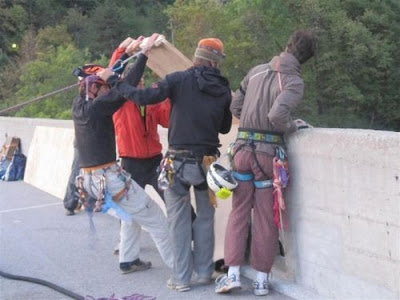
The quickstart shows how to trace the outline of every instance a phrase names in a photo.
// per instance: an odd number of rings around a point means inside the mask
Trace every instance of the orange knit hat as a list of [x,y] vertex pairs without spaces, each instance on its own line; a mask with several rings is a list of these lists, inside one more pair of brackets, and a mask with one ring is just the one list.
[[210,61],[220,62],[225,56],[223,52],[223,44],[221,40],[216,38],[204,38],[206,39],[201,39],[198,43],[194,56],[203,59]]

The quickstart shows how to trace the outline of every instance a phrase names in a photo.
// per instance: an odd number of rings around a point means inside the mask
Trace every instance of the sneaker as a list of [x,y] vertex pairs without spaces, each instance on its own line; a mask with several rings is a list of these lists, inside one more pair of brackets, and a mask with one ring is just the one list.
[[168,279],[167,283],[167,287],[172,290],[174,290],[180,292],[185,292],[190,290],[191,289],[190,285],[186,284],[176,284],[171,280],[173,279]]
[[149,261],[146,262],[139,259],[137,259],[131,262],[120,263],[120,269],[123,274],[125,274],[133,272],[140,271],[148,269],[152,266],[151,262]]
[[234,274],[232,274],[229,278],[227,274],[221,274],[221,275],[217,277],[215,283],[216,283],[215,292],[218,293],[227,293],[235,289],[241,289],[241,287],[240,278]]
[[263,296],[268,294],[269,292],[269,283],[268,281],[264,281],[261,285],[261,283],[257,281],[254,281],[253,284],[254,290],[254,294],[257,296]]

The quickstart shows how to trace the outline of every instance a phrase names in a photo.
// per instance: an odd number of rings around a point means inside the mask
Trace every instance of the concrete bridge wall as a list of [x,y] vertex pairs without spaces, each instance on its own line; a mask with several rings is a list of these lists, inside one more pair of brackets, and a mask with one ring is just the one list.
[[[337,129],[313,129],[299,132],[289,137],[288,148],[292,181],[286,195],[289,219],[289,230],[281,236],[285,250],[285,257],[277,256],[274,272],[275,276],[284,280],[273,281],[276,289],[295,298],[378,299],[400,299],[400,133],[367,130]],[[72,159],[73,126],[71,121],[0,117],[0,143],[4,143],[5,135],[21,137],[23,152],[29,157],[25,181],[60,198],[64,192]],[[230,208],[230,199],[220,202],[216,214],[216,242],[215,259],[223,257],[224,232]],[[226,147],[235,140],[236,125],[229,134],[221,137],[222,145],[221,153],[225,153]],[[166,147],[166,130],[160,130],[162,141]],[[251,277],[255,275],[248,269],[244,273]]]

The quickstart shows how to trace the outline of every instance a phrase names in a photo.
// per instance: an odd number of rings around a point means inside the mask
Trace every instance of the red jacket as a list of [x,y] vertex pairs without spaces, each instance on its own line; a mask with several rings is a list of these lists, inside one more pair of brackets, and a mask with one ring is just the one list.
[[[170,110],[170,101],[168,99],[162,102],[152,105],[147,105],[145,108],[145,112],[144,117],[141,116],[140,109],[138,105],[131,101],[126,101],[125,103],[113,116],[118,154],[120,157],[143,158],[151,158],[161,153],[162,147],[157,129],[158,124],[166,128],[168,127]],[[125,49],[123,48],[117,48],[114,52],[110,61],[109,66],[110,66],[124,53]]]

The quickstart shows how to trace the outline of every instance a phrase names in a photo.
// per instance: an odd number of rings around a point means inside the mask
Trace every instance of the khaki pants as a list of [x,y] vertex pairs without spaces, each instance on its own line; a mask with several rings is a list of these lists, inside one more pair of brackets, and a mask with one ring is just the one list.
[[[97,170],[84,175],[84,189],[93,197],[97,197],[100,188],[103,175],[105,176],[105,188],[112,196],[116,195],[126,186],[126,182],[130,180],[130,186],[126,193],[117,204],[132,217],[130,221],[121,220],[120,240],[119,262],[129,262],[139,258],[140,246],[140,236],[142,228],[148,232],[155,243],[158,250],[163,260],[168,266],[172,268],[173,262],[173,256],[170,242],[168,232],[167,220],[161,209],[146,193],[137,183],[130,179],[130,175],[116,164],[106,168]],[[110,208],[109,213],[118,217]]]

